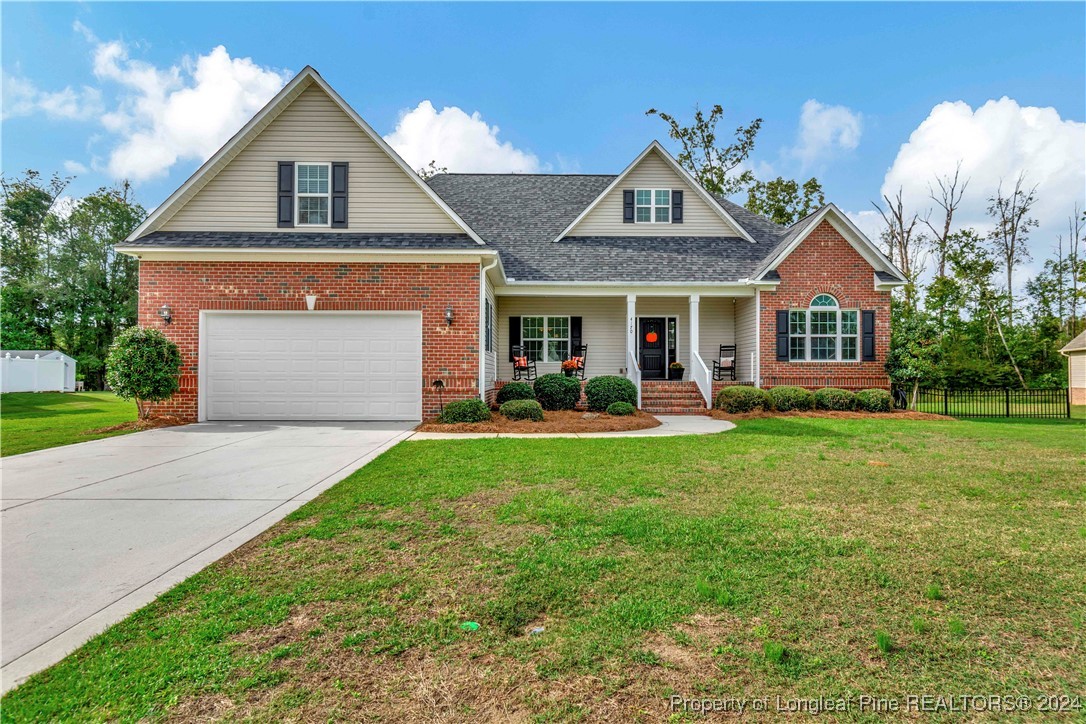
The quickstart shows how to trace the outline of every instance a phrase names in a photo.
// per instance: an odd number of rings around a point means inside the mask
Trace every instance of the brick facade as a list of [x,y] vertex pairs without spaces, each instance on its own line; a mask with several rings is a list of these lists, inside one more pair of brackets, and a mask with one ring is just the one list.
[[[874,287],[874,269],[841,235],[830,223],[824,220],[776,269],[782,279],[777,289],[760,293],[760,372],[763,386],[789,384],[815,388],[829,386],[857,389],[876,387],[889,389],[889,378],[884,368],[890,337],[890,291],[877,291]],[[875,310],[875,362],[777,362],[776,357],[776,311],[793,308],[806,308],[818,293],[828,293],[835,297],[843,309]]]
[[[179,391],[171,400],[154,405],[154,413],[175,415],[187,421],[197,420],[199,310],[306,310],[305,294],[318,294],[316,310],[347,310],[422,311],[422,394],[424,419],[438,413],[438,397],[430,384],[436,379],[444,380],[443,402],[477,396],[479,363],[479,263],[400,263],[220,262],[141,261],[140,268],[139,321],[142,326],[158,328],[179,345],[183,362]],[[172,324],[164,325],[156,311],[167,302],[172,309]],[[445,307],[452,304],[455,320],[450,327],[444,320]]]

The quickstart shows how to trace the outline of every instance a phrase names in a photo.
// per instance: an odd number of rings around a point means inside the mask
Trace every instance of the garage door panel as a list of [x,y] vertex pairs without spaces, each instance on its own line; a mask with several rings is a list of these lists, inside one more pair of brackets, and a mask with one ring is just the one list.
[[204,336],[205,407],[208,419],[419,419],[421,415],[421,320],[418,314],[220,313],[205,315]]

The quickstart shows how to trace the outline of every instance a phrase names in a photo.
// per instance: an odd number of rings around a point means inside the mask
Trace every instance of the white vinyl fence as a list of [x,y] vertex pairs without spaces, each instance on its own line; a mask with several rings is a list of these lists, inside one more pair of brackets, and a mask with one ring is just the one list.
[[36,356],[32,358],[14,357],[5,353],[0,359],[0,392],[18,392],[73,391],[75,387],[75,363],[64,358],[47,359]]

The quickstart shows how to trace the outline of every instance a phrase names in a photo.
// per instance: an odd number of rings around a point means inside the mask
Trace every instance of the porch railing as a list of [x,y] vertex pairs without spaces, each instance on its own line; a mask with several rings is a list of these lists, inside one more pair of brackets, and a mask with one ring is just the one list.
[[707,366],[696,349],[692,351],[692,365],[691,374],[692,378],[697,385],[705,401],[707,409],[712,409],[712,380]]
[[641,371],[636,356],[632,351],[628,350],[628,368],[629,377],[636,387],[637,393],[637,407],[640,409],[642,405],[642,398]]

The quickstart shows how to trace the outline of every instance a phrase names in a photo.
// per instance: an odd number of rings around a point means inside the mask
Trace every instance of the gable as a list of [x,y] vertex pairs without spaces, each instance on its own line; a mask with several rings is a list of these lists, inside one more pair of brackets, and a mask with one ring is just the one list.
[[389,156],[315,81],[310,84],[198,191],[156,228],[166,231],[279,231],[276,221],[276,178],[278,161],[345,161],[349,163],[348,227],[334,231],[357,233],[374,232],[459,234],[465,232],[436,201]]
[[[737,237],[743,234],[721,217],[719,210],[715,209],[690,187],[689,183],[672,168],[656,149],[652,149],[578,222],[567,232],[566,236],[640,236]],[[632,189],[684,189],[684,219],[682,224],[639,224],[623,223],[623,191]]]

